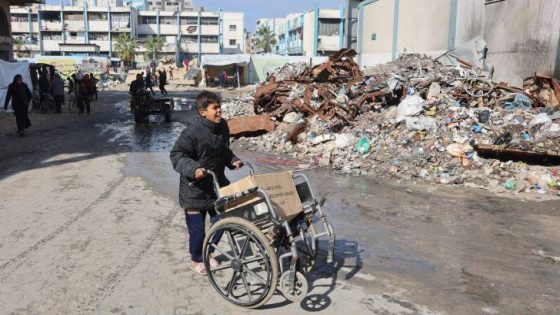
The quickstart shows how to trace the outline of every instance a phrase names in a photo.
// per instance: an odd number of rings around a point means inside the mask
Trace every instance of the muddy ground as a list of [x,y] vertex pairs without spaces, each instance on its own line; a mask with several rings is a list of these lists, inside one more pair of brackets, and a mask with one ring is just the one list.
[[[184,104],[178,104],[171,123],[164,123],[161,117],[152,117],[149,126],[135,126],[127,109],[127,93],[114,91],[103,93],[89,116],[74,113],[31,115],[33,126],[24,138],[17,137],[13,117],[0,117],[0,314],[244,314],[248,311],[229,304],[218,295],[206,278],[190,271],[184,215],[177,202],[178,176],[171,168],[167,153],[182,129],[186,114]],[[321,311],[330,314],[560,314],[560,264],[545,256],[560,256],[560,207],[558,201],[523,200],[494,195],[487,192],[456,187],[414,185],[338,175],[323,169],[304,170],[318,193],[327,196],[325,208],[334,224],[338,240],[333,264],[321,262],[314,274],[309,276],[311,292],[301,303],[291,303],[277,293],[264,308],[248,313],[283,314]],[[254,163],[259,172],[290,168],[281,158],[248,153],[237,147],[237,155]],[[196,91],[169,93],[175,97],[195,98]],[[241,178],[246,170],[228,174],[233,179]]]

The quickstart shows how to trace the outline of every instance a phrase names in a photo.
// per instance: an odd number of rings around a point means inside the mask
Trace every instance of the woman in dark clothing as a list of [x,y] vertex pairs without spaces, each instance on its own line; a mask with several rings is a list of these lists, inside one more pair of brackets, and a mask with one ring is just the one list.
[[162,95],[167,95],[167,90],[166,92],[165,86],[167,83],[167,78],[165,70],[159,72],[159,88],[161,92]]
[[9,85],[6,96],[4,106],[4,110],[7,110],[10,99],[12,102],[12,106],[16,119],[18,134],[23,135],[25,129],[29,128],[31,124],[28,114],[28,105],[32,98],[32,94],[28,86],[24,83],[20,74],[16,74],[14,78],[12,83]]

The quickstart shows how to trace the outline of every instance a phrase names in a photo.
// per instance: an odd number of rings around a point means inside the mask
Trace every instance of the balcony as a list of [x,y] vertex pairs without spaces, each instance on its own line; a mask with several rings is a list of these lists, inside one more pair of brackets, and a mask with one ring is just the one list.
[[157,35],[157,24],[139,24],[138,27],[138,34],[155,35]]
[[43,40],[43,49],[46,51],[60,51],[59,47],[59,43],[63,42],[60,40]]
[[13,34],[14,33],[29,33],[29,23],[27,22],[11,22],[11,26]]
[[160,24],[160,33],[166,35],[177,35],[177,25]]
[[89,24],[88,27],[90,31],[107,31],[110,29],[109,22],[107,21],[88,21]]
[[109,41],[107,40],[90,40],[90,44],[93,44],[99,46],[99,50],[102,51],[109,51],[110,49]]
[[217,25],[201,25],[201,34],[204,35],[219,35],[219,26]]
[[340,39],[338,35],[334,36],[319,36],[318,50],[331,51],[336,51],[340,49],[339,46],[339,41]]
[[201,43],[201,53],[216,53],[216,54],[220,52],[220,48],[218,43]]
[[84,31],[84,21],[82,20],[67,20],[69,21],[65,21],[67,31]]
[[62,31],[63,27],[62,28],[62,23],[59,21],[47,21],[43,20],[42,23],[42,31]]

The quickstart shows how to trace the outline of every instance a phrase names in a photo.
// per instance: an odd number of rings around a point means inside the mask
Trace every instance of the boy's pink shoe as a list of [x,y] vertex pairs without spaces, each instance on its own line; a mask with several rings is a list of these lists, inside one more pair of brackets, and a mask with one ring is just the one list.
[[206,269],[205,268],[204,263],[200,262],[193,262],[190,266],[191,269],[197,273],[201,275],[207,275]]
[[217,268],[220,264],[219,263],[215,258],[211,257],[210,256],[209,262],[210,268],[213,269]]

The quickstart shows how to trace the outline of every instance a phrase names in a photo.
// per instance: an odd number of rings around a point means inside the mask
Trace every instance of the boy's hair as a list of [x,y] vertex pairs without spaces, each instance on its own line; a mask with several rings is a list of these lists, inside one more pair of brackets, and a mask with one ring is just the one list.
[[196,98],[196,106],[197,110],[206,110],[209,105],[214,103],[220,105],[221,101],[218,95],[212,92],[206,91],[202,91]]

